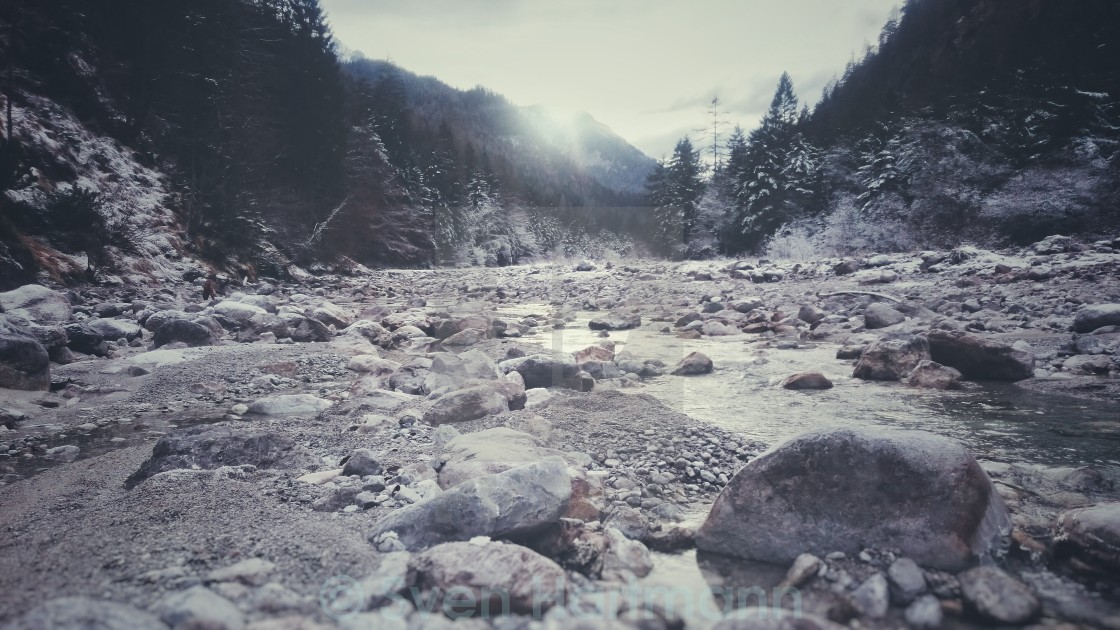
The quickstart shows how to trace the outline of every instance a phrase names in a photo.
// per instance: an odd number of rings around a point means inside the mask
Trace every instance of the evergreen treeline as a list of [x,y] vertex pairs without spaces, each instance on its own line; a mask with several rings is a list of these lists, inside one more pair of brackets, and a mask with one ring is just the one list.
[[746,136],[738,129],[726,143],[725,158],[705,175],[698,174],[684,142],[649,182],[650,202],[655,205],[671,254],[693,256],[767,250],[776,255],[806,255],[950,245],[963,241],[1028,242],[1053,233],[1108,231],[1120,224],[1120,162],[1117,158],[1120,135],[1120,4],[1108,0],[1009,2],[1001,0],[908,0],[883,28],[877,46],[868,45],[861,61],[853,60],[811,111],[800,106],[788,74],[781,77],[771,105],[758,127]]

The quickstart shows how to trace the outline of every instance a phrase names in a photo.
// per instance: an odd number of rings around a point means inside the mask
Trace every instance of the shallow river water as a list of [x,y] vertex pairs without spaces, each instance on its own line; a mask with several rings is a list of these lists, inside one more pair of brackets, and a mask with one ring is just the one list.
[[[701,351],[712,359],[716,369],[712,374],[696,377],[663,376],[649,380],[640,389],[678,411],[772,446],[811,429],[847,426],[885,426],[929,431],[962,441],[979,459],[1009,463],[1024,462],[1049,466],[1096,465],[1112,478],[1120,478],[1120,406],[1095,401],[1037,393],[1012,384],[971,384],[963,391],[918,390],[899,383],[870,382],[852,378],[852,362],[836,359],[836,344],[802,344],[792,349],[771,348],[751,334],[684,340],[646,328],[609,333],[618,351],[629,350],[637,359],[660,359],[670,368],[691,351]],[[603,340],[586,326],[593,313],[581,313],[562,330],[545,330],[524,339],[569,353]],[[777,385],[783,378],[800,371],[819,371],[836,385],[827,391],[786,391]],[[520,307],[509,314],[548,313],[547,306]]]

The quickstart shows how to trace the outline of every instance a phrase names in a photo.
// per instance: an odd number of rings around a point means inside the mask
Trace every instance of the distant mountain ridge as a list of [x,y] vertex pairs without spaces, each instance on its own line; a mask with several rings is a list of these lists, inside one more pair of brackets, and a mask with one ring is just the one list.
[[470,168],[482,168],[494,173],[505,193],[516,195],[523,203],[538,206],[600,207],[639,204],[646,178],[655,168],[656,162],[586,113],[577,116],[567,128],[556,126],[542,106],[516,106],[500,95],[481,87],[461,91],[431,76],[421,76],[383,60],[359,59],[344,64],[345,71],[383,91],[401,90],[406,104],[411,150],[425,151],[437,148],[440,142],[450,141],[458,158]]

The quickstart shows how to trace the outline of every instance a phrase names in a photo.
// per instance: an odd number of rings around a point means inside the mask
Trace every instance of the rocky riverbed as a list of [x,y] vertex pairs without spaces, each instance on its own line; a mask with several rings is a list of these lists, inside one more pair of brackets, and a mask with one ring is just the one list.
[[606,261],[463,270],[367,270],[229,287],[220,299],[202,303],[197,282],[55,290],[32,285],[0,295],[0,611],[0,624],[18,628],[403,628],[466,624],[471,627],[916,627],[1051,624],[1120,627],[1120,244],[1120,240],[1083,243],[1053,236],[1029,248],[995,252],[971,248],[808,262],[728,261]]

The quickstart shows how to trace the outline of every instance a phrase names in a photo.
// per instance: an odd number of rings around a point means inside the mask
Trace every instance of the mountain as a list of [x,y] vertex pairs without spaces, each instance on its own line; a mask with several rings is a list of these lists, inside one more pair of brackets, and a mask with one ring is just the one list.
[[573,115],[553,112],[548,107],[538,105],[522,107],[522,115],[544,138],[577,166],[605,187],[622,193],[644,194],[647,179],[656,166],[656,162],[612,131],[610,127],[598,121],[587,112],[579,112]]
[[[646,176],[654,170],[655,162],[585,112],[568,121],[559,121],[542,107],[517,107],[502,96],[480,87],[469,90],[458,90],[432,77],[422,77],[383,60],[358,59],[345,64],[345,72],[357,80],[368,82],[380,96],[373,99],[407,109],[406,139],[410,153],[421,153],[450,146],[456,158],[468,170],[480,168],[494,174],[501,189],[524,203],[536,206],[601,207],[638,205]],[[382,112],[391,118],[395,113]]]

